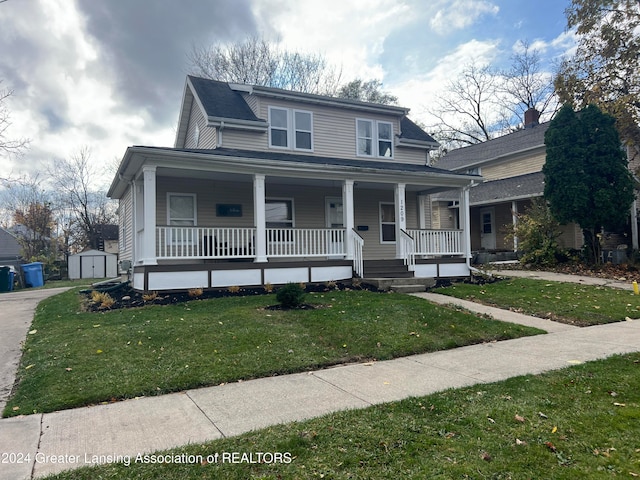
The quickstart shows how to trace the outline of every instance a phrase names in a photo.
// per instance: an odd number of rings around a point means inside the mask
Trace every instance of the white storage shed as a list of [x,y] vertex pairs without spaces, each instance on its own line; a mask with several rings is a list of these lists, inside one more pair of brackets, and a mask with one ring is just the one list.
[[68,273],[70,279],[99,278],[113,278],[117,277],[117,255],[97,250],[88,250],[78,254],[69,256],[68,261]]

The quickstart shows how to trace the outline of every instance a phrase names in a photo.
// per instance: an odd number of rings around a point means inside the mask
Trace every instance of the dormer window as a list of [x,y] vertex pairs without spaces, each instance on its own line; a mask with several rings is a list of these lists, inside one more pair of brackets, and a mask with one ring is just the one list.
[[365,119],[356,119],[357,153],[358,156],[393,158],[393,126],[391,122],[376,121]]
[[313,122],[312,113],[306,111],[275,107],[269,107],[269,146],[272,148],[280,148],[309,151],[313,151],[313,131],[312,126]]

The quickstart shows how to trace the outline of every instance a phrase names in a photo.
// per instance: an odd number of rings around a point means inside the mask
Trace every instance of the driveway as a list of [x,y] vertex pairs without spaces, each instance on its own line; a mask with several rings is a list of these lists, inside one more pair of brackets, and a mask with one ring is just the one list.
[[33,320],[35,309],[39,302],[46,298],[65,291],[70,288],[64,288],[41,289],[30,289],[0,294],[0,414],[4,408],[13,387],[21,355],[22,346]]

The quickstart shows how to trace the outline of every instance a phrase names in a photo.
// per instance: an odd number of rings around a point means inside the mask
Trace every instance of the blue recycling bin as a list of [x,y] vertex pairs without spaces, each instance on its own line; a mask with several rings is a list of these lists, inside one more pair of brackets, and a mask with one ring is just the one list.
[[31,263],[22,265],[23,273],[24,271],[25,281],[26,287],[39,287],[44,285],[43,265],[42,262],[35,262]]

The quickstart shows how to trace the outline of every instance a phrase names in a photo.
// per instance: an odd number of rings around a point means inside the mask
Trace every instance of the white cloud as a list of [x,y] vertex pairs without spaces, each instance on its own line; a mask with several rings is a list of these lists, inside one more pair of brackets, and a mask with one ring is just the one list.
[[383,66],[378,63],[377,58],[383,51],[384,40],[393,32],[400,29],[413,19],[410,13],[410,8],[406,3],[395,0],[351,1],[337,0],[327,0],[320,2],[287,2],[285,7],[283,2],[276,0],[259,0],[257,4],[256,18],[262,19],[262,30],[266,32],[273,31],[279,32],[281,45],[287,49],[304,51],[323,54],[330,63],[342,67],[343,79],[362,78],[382,78],[384,71]]
[[429,111],[438,95],[447,89],[449,82],[455,79],[467,65],[474,63],[478,66],[491,64],[499,53],[499,40],[485,41],[472,40],[459,46],[452,52],[439,60],[435,67],[422,75],[412,77],[401,83],[396,85],[391,89],[394,94],[398,96],[400,105],[411,107],[411,117],[427,124],[432,124],[434,120]]
[[430,23],[433,30],[440,34],[444,34],[463,29],[475,23],[481,17],[486,14],[495,15],[499,13],[499,7],[491,2],[484,0],[456,0],[452,3],[447,2],[447,5],[440,8],[433,17]]

